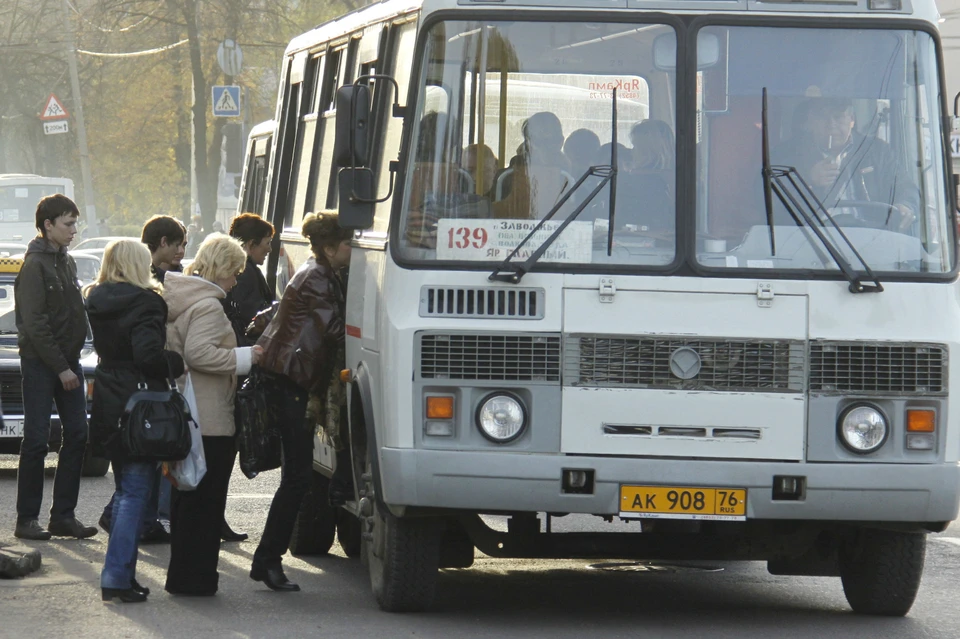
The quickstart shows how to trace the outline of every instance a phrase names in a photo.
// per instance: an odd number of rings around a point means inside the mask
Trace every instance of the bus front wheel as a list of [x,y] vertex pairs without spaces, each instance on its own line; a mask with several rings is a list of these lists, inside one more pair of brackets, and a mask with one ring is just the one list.
[[839,564],[842,583],[845,595],[852,609],[857,613],[888,616],[904,616],[909,612],[918,591],[924,565],[926,536],[922,533],[912,533],[875,529],[861,529],[846,540],[840,549]]
[[364,559],[369,569],[372,588],[380,609],[390,612],[416,612],[426,610],[433,601],[439,569],[442,526],[440,520],[427,518],[402,518],[383,511],[376,503],[369,462],[364,477],[364,496],[369,514],[362,519]]

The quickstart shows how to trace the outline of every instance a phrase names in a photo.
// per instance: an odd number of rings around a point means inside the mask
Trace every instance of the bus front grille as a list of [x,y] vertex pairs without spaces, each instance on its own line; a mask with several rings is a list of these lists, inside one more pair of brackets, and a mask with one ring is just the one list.
[[820,394],[865,393],[893,393],[899,395],[945,395],[947,391],[947,354],[945,346],[938,344],[813,341],[810,347],[810,392]]
[[544,288],[473,287],[431,285],[422,287],[418,314],[422,317],[480,318],[489,319],[521,319],[538,320],[544,317]]
[[559,335],[535,334],[494,334],[420,333],[419,338],[419,377],[427,379],[526,381],[560,382],[560,339]]
[[799,393],[804,391],[804,342],[792,340],[755,340],[658,336],[654,337],[634,337],[591,335],[568,335],[564,347],[564,384],[569,386],[639,388],[684,390]]

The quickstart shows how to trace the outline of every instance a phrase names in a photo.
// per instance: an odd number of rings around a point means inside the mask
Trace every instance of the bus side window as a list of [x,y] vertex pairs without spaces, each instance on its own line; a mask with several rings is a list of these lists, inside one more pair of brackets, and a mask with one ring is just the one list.
[[316,141],[316,155],[311,172],[316,184],[305,210],[317,211],[330,207],[331,198],[331,181],[333,146],[336,114],[335,103],[336,90],[343,76],[343,67],[345,63],[345,49],[341,47],[327,52],[320,85]]
[[316,188],[314,183],[315,177],[310,171],[315,153],[315,140],[317,125],[316,101],[323,67],[323,56],[313,56],[308,60],[302,88],[300,115],[295,153],[294,166],[292,173],[291,191],[293,195],[292,222],[298,222],[304,215],[309,192]]
[[[374,151],[373,165],[380,168],[376,173],[376,193],[381,197],[390,190],[391,173],[387,168],[390,162],[398,159],[403,129],[403,120],[392,116],[393,88],[386,82],[380,82],[384,90],[377,99],[381,100],[382,110],[376,121],[377,133],[368,137],[374,140]],[[410,21],[390,27],[389,32],[381,37],[386,39],[386,45],[381,40],[381,49],[384,53],[379,62],[381,73],[389,75],[396,80],[399,90],[397,97],[402,105],[408,94],[416,33],[416,21]],[[387,233],[393,197],[376,205],[374,223],[369,232],[381,235]],[[394,184],[395,192],[400,185]]]

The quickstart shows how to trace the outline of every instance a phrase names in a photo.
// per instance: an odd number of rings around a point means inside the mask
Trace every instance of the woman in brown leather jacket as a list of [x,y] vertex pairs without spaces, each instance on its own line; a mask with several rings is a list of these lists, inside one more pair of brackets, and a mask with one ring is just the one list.
[[274,403],[274,414],[281,433],[283,456],[282,479],[271,505],[263,534],[253,559],[250,577],[277,591],[299,591],[300,587],[286,578],[281,566],[281,557],[287,551],[300,505],[310,485],[312,469],[313,429],[305,417],[310,393],[323,396],[336,364],[337,352],[344,339],[344,289],[337,272],[349,264],[351,231],[340,228],[336,212],[306,215],[302,227],[302,234],[309,239],[314,256],[297,271],[285,289],[275,316],[257,343],[265,349],[259,363],[270,387],[268,395]]

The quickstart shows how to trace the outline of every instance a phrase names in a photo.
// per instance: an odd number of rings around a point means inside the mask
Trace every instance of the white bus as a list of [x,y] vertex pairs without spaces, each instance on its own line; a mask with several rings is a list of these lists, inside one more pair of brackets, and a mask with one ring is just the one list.
[[270,161],[275,124],[272,119],[255,125],[250,131],[244,156],[244,163],[240,187],[237,214],[248,213],[255,213],[263,217],[265,213],[268,167]]
[[31,174],[0,174],[0,242],[28,242],[36,236],[35,215],[37,204],[41,198],[58,193],[74,199],[74,187],[72,179],[47,177]]
[[[389,0],[343,16],[291,41],[283,62],[267,208],[294,266],[309,255],[298,229],[304,213],[338,207],[342,226],[356,228],[347,299],[348,433],[357,493],[343,514],[326,508],[322,493],[333,466],[330,434],[321,431],[315,450],[315,495],[304,503],[292,550],[326,552],[338,522],[345,550],[365,556],[377,602],[385,610],[420,610],[430,605],[440,568],[471,566],[475,548],[494,557],[592,557],[763,560],[774,574],[840,576],[850,606],[860,614],[905,615],[915,599],[923,568],[926,533],[944,530],[958,514],[960,431],[955,418],[960,376],[948,376],[960,343],[954,194],[949,187],[948,122],[934,0],[769,1],[651,0],[532,2],[525,0]],[[640,522],[630,532],[556,533],[550,518],[569,512]],[[506,532],[487,525],[487,514],[508,515]]]

